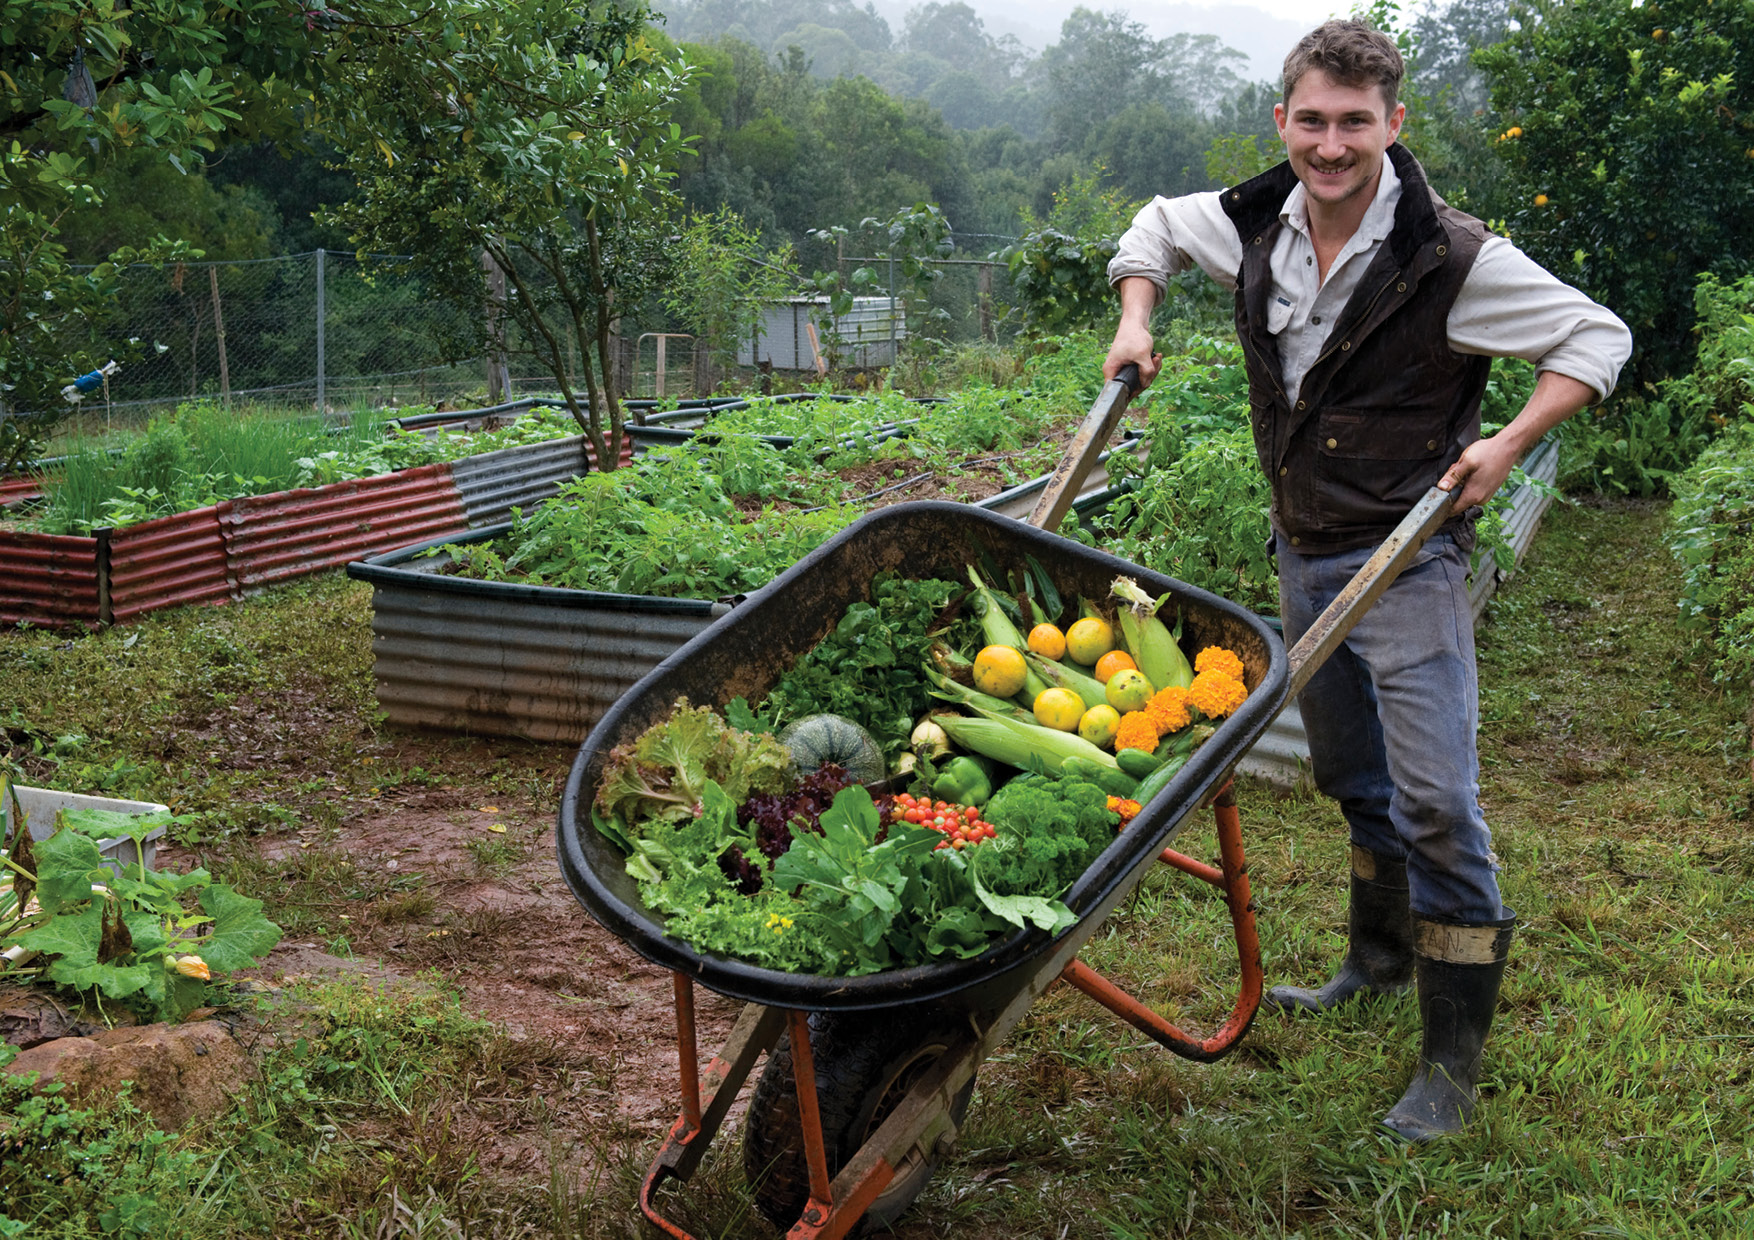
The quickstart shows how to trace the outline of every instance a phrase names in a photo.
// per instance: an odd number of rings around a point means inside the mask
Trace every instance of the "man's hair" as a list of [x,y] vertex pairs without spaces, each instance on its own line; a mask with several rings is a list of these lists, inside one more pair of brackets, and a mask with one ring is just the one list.
[[1319,69],[1338,84],[1350,87],[1377,86],[1383,96],[1387,111],[1392,113],[1397,103],[1399,87],[1405,72],[1404,60],[1390,37],[1361,22],[1352,20],[1331,20],[1305,35],[1286,57],[1283,68],[1283,99],[1287,106],[1296,85],[1309,70]]

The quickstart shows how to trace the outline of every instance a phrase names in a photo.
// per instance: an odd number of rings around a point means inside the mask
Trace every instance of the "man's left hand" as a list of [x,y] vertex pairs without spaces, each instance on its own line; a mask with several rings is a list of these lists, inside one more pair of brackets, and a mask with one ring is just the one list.
[[1492,438],[1479,440],[1469,446],[1436,484],[1439,489],[1454,492],[1460,487],[1453,505],[1455,511],[1462,512],[1475,505],[1483,505],[1504,485],[1521,454],[1502,432]]

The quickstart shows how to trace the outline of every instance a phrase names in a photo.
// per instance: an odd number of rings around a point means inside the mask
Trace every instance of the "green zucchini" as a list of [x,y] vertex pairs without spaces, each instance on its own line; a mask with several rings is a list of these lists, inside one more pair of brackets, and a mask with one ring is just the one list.
[[1127,774],[1137,779],[1144,779],[1158,769],[1164,760],[1153,753],[1138,749],[1127,748],[1117,751],[1115,755],[1118,766]]
[[1135,791],[1138,781],[1117,767],[1107,767],[1079,757],[1068,757],[1062,763],[1060,774],[1064,776],[1072,776],[1097,785],[1113,796],[1135,800]]
[[1186,756],[1179,756],[1167,760],[1154,771],[1139,782],[1133,797],[1142,807],[1148,805],[1151,800],[1168,785],[1185,765],[1187,760]]

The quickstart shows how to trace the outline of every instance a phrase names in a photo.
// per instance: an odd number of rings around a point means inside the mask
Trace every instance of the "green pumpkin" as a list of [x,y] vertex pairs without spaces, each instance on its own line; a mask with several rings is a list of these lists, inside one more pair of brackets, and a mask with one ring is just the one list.
[[782,730],[778,738],[790,751],[800,775],[808,775],[824,764],[833,763],[844,769],[859,783],[869,783],[885,778],[887,767],[881,747],[866,730],[844,717],[832,714],[816,714],[797,720]]

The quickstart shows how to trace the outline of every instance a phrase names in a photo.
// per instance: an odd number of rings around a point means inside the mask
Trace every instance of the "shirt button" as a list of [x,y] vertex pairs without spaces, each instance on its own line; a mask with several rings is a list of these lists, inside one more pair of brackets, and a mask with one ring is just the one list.
[[1313,256],[1306,256],[1306,266],[1313,265]]
[[1312,325],[1320,325],[1322,321],[1321,317],[1318,315],[1316,316],[1312,316],[1311,321]]
[[1330,438],[1326,441],[1326,445],[1329,449],[1333,449],[1337,448],[1337,440],[1334,438]]

